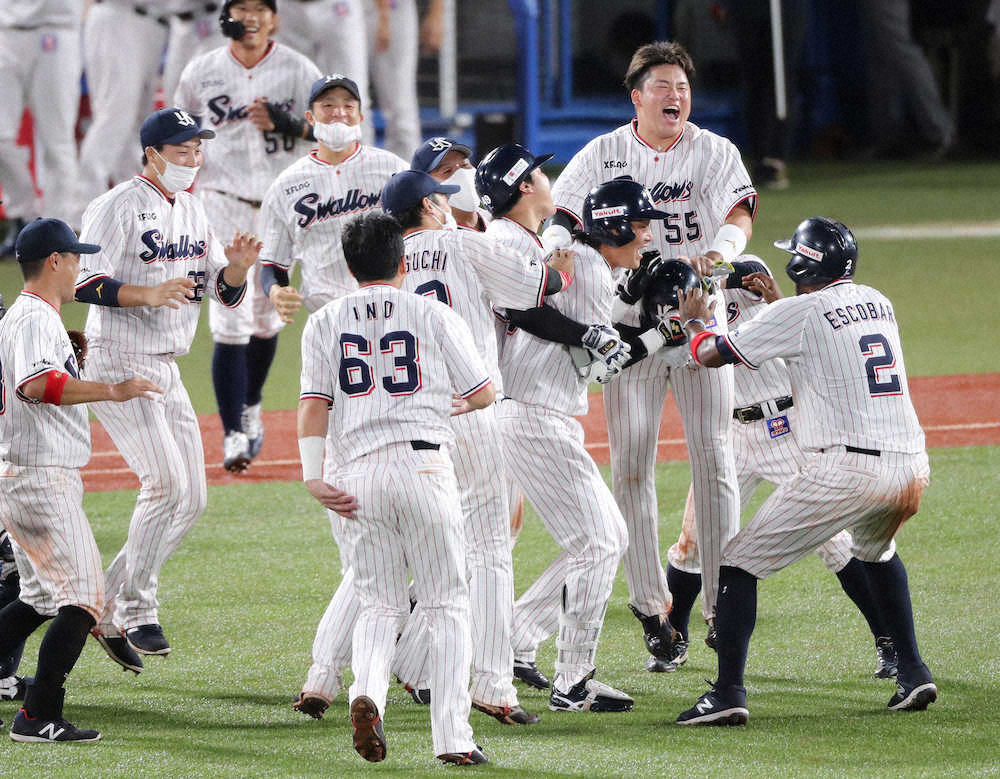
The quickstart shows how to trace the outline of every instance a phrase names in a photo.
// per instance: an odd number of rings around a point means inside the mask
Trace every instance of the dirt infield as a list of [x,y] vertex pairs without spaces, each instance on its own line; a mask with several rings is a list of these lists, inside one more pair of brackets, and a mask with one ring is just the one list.
[[[1000,373],[915,378],[910,380],[910,387],[918,415],[926,433],[928,447],[944,447],[1000,444]],[[289,481],[301,478],[295,429],[295,411],[265,412],[264,418],[267,434],[262,454],[247,472],[235,477],[222,469],[222,436],[218,416],[214,414],[200,416],[209,484],[231,484],[240,482]],[[90,490],[136,489],[139,482],[119,454],[102,427],[96,423],[92,425],[93,457],[83,472],[85,487]],[[672,398],[669,397],[662,416],[659,460],[685,460],[687,456],[679,415]],[[591,395],[591,409],[584,421],[588,449],[599,464],[607,464],[609,456],[604,412],[599,395]]]

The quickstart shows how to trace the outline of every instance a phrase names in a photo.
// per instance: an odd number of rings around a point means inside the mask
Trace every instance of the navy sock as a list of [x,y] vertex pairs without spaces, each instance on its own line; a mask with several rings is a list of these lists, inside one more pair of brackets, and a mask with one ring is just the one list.
[[917,647],[907,573],[898,554],[886,563],[863,563],[868,572],[872,588],[880,613],[883,617],[889,635],[893,640],[899,660],[900,675],[921,674],[925,668]]
[[846,566],[836,573],[843,590],[854,603],[865,618],[874,637],[877,638],[890,635],[881,617],[871,585],[866,567],[859,559],[853,557]]
[[744,687],[744,673],[751,636],[755,626],[757,603],[757,578],[742,569],[729,566],[720,566],[719,591],[717,599],[715,625],[717,633],[718,675],[716,686],[721,689],[731,686]]
[[225,434],[242,430],[242,412],[247,396],[247,362],[248,345],[242,345],[215,343],[211,369],[216,399]]
[[248,384],[246,398],[246,405],[251,406],[261,403],[263,387],[276,353],[278,335],[270,338],[260,338],[252,336],[249,343],[247,355],[248,371]]
[[88,633],[95,623],[94,617],[84,610],[76,606],[65,606],[60,608],[57,615],[43,637],[39,649],[35,683],[41,685],[61,686],[77,661],[83,649]]
[[5,606],[0,612],[0,657],[6,657],[17,648],[42,624],[50,618],[40,614],[32,607],[17,599]]
[[685,641],[689,641],[689,621],[691,612],[696,599],[701,589],[701,576],[680,570],[668,563],[667,572],[668,588],[672,597],[672,605],[668,617],[670,623],[682,636]]

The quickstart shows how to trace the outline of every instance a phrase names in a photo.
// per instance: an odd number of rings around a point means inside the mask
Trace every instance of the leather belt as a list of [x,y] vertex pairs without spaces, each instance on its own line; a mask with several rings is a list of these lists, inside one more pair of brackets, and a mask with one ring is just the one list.
[[[187,22],[192,21],[201,14],[194,11],[189,11],[185,12],[177,13],[176,16],[179,20]],[[212,3],[207,3],[204,7],[203,13],[206,15],[212,14],[219,9],[219,5]]]
[[863,454],[878,457],[882,455],[880,450],[869,449],[844,445],[845,450],[848,452]]
[[255,200],[244,198],[228,192],[212,188],[206,188],[205,191],[213,192],[245,204],[250,206],[255,209],[259,210],[262,205],[262,200]]
[[[764,419],[766,415],[760,404],[734,409],[733,418],[744,424]],[[794,406],[794,401],[790,395],[775,399],[773,402],[778,411],[783,411]]]
[[440,450],[440,444],[436,444],[421,440],[411,440],[410,444],[413,450],[417,451],[424,450]]

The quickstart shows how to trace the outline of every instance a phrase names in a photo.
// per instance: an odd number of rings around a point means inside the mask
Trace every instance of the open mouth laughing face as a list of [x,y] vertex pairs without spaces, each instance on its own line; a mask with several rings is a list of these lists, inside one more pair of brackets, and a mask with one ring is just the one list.
[[635,107],[644,139],[656,145],[661,145],[674,139],[679,135],[690,115],[691,107],[691,91],[687,76],[682,68],[676,65],[660,65],[650,69],[644,79],[640,88],[634,89],[631,96]]

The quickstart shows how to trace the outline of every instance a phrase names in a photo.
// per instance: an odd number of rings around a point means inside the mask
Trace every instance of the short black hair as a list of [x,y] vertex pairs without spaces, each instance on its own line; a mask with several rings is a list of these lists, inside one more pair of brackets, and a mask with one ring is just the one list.
[[[148,162],[147,156],[144,149],[142,156],[141,164],[143,168]],[[163,151],[164,145],[160,144],[158,145],[154,145],[152,148],[159,153]]]
[[[421,225],[424,211],[423,198],[420,201],[401,213],[394,215],[404,231],[416,228]],[[440,198],[445,197],[439,193],[432,193],[428,196],[436,205],[441,206]]]
[[651,69],[660,65],[675,65],[680,67],[685,73],[689,81],[693,79],[695,72],[693,61],[690,55],[681,44],[673,41],[658,41],[641,46],[634,54],[624,80],[624,84],[629,92],[635,89],[641,90],[646,77]]
[[44,257],[36,260],[28,261],[20,261],[19,263],[22,274],[25,281],[31,281],[39,278],[41,274],[48,257]]
[[349,270],[359,283],[389,280],[395,277],[404,253],[404,246],[400,222],[392,215],[382,212],[370,212],[361,215],[348,222],[342,234],[342,243],[345,259]]

